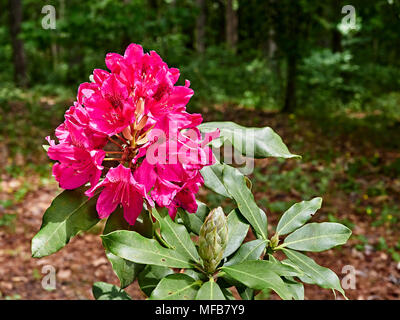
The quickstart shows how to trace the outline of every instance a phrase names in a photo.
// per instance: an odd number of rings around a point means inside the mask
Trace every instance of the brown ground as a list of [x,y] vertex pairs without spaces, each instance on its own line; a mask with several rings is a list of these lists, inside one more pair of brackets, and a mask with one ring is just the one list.
[[[54,183],[40,183],[36,176],[12,179],[4,174],[0,180],[3,200],[18,189],[24,181],[33,186],[23,201],[11,208],[13,213],[17,213],[16,228],[0,227],[0,299],[92,299],[91,286],[95,281],[104,281],[118,285],[118,280],[105,256],[99,236],[93,233],[86,233],[76,237],[58,253],[42,259],[32,259],[30,252],[30,242],[35,233],[39,230],[43,213],[59,190]],[[343,265],[353,265],[357,271],[356,290],[345,290],[349,299],[400,299],[400,263],[395,262],[387,252],[374,250],[372,246],[363,251],[354,249],[357,239],[353,239],[342,248],[312,255],[318,263],[334,270],[342,278],[346,275],[341,273]],[[326,213],[333,206],[337,208],[338,218],[346,218],[357,224],[352,233],[356,235],[363,234],[374,244],[380,236],[384,237],[388,244],[394,244],[399,238],[399,226],[371,227],[371,218],[356,214],[356,206],[351,196],[338,192],[324,200],[324,205],[319,219],[326,220]],[[57,289],[52,291],[45,291],[41,285],[42,267],[46,265],[53,265],[57,271]],[[267,123],[283,136],[284,141],[290,145],[296,138],[285,126],[285,121],[274,116],[265,119]],[[306,285],[306,299],[334,299],[332,292],[315,286]],[[282,195],[268,190],[256,193],[256,200],[266,196],[271,201],[282,200]],[[143,299],[136,283],[126,290],[136,299]],[[275,225],[278,217],[271,214],[269,218],[269,225]],[[287,198],[299,200],[299,196],[294,189]],[[392,180],[393,188],[399,188],[399,180]],[[340,148],[352,148],[355,144],[351,144]],[[266,166],[267,162],[258,162],[261,167]],[[224,115],[225,120],[229,119],[230,113]],[[237,113],[232,118],[241,118]],[[370,177],[369,183],[373,182],[374,177]],[[258,125],[264,124],[264,118],[263,119]],[[353,149],[352,154],[357,154]],[[295,163],[289,165],[300,165]],[[0,217],[2,212],[0,206]]]

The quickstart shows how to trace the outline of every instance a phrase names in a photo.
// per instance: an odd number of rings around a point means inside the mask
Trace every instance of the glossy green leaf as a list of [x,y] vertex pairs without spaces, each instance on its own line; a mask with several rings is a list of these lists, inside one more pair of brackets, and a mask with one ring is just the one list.
[[263,217],[263,212],[257,205],[254,199],[253,195],[247,186],[243,175],[236,169],[227,165],[224,165],[223,174],[223,182],[226,188],[231,195],[235,201],[241,213],[244,217],[251,225],[254,229],[258,235],[260,235],[263,239],[267,239],[267,223],[265,213]]
[[220,288],[223,293],[226,300],[236,300],[234,296],[233,295],[231,290],[227,288]]
[[204,283],[200,288],[196,296],[196,300],[226,300],[226,299],[218,284],[212,279],[210,279],[210,280]]
[[103,234],[107,234],[117,230],[128,230],[132,231],[132,226],[128,224],[128,223],[123,216],[123,208],[119,207],[117,207],[117,208],[107,219],[106,223],[104,227]]
[[185,226],[179,224],[174,222],[171,218],[168,213],[164,214],[159,212],[154,208],[152,208],[152,213],[154,217],[158,220],[160,224],[161,234],[164,240],[173,248],[183,256],[184,256],[190,261],[200,264],[201,259],[193,242]]
[[253,300],[254,298],[254,290],[250,288],[239,286],[241,287],[237,287],[237,290],[240,296],[243,300]]
[[44,214],[42,224],[40,231],[36,234],[32,240],[32,247],[31,245],[32,256],[36,258],[47,256],[56,252],[65,246],[78,232],[87,230],[91,228],[100,221],[96,209],[97,196],[90,199],[84,195],[85,188],[80,188],[73,190],[66,190],[56,197]]
[[293,277],[285,277],[283,280],[287,286],[292,295],[295,300],[304,300],[304,285],[301,283],[293,279]]
[[105,226],[103,232],[105,234],[118,230],[124,230],[135,231],[145,237],[149,238],[153,238],[153,224],[148,212],[143,209],[141,213],[138,217],[134,225],[133,226],[128,224],[123,215],[123,207],[118,207],[108,218]]
[[144,264],[149,264],[169,267],[182,268],[191,268],[193,266],[189,259],[174,250],[162,247],[156,240],[145,238],[136,232],[123,230],[121,231],[115,231],[102,236],[103,244],[106,249],[115,255],[133,262]]
[[239,248],[246,236],[248,232],[249,226],[246,220],[243,218],[238,210],[232,210],[227,217],[228,233],[228,243],[223,254],[223,258],[230,256],[233,253]]
[[270,300],[271,296],[271,290],[269,289],[266,289],[262,290],[255,295],[254,300],[258,301],[269,300]]
[[253,158],[279,157],[286,158],[299,158],[298,155],[291,154],[279,135],[275,133],[270,127],[257,128],[249,127],[249,128],[241,126],[233,122],[207,122],[202,124],[198,127],[200,131],[205,132],[215,131],[217,128],[220,129],[220,136],[224,141],[228,141],[240,152],[244,155]]
[[128,286],[135,280],[138,275],[143,269],[145,265],[135,263],[125,259],[119,257],[107,251],[106,255],[111,264],[113,269],[117,276],[120,282],[120,286],[122,289]]
[[[309,284],[315,284],[315,281],[310,278],[309,276],[304,273],[304,274],[297,276],[298,279],[302,281],[301,282]],[[290,260],[289,259],[285,259],[281,261],[283,264],[288,265],[300,271],[301,272],[300,268]]]
[[259,239],[251,241],[250,241],[243,244],[231,259],[227,261],[224,265],[225,266],[229,266],[242,263],[243,262],[249,260],[255,260],[259,259],[266,246],[267,242],[267,240]]
[[317,197],[309,201],[303,201],[295,204],[288,209],[282,216],[278,224],[276,232],[279,235],[284,235],[289,233],[297,229],[307,222],[317,210],[321,208],[322,198]]
[[298,229],[285,238],[284,243],[277,247],[285,247],[301,251],[309,251],[318,252],[330,249],[332,247],[346,243],[351,234],[351,230],[342,224],[336,223],[325,222],[323,223],[310,223]]
[[185,269],[183,273],[189,276],[195,280],[201,280],[203,282],[208,280],[208,276],[201,272],[196,269]]
[[217,161],[214,165],[210,166],[206,166],[202,168],[200,172],[204,180],[204,185],[209,189],[225,197],[230,198],[232,198],[230,194],[227,190],[222,180],[223,168],[224,170],[225,164],[220,163]]
[[[143,271],[139,274],[138,279],[138,283],[142,291],[149,297],[154,289],[162,279],[169,275],[174,273],[172,269],[166,267],[151,265],[147,265]],[[192,269],[187,269],[190,270]]]
[[130,296],[122,289],[114,285],[103,282],[97,282],[93,284],[92,290],[93,296],[94,296],[96,300],[132,300]]
[[197,294],[201,282],[197,281],[185,274],[176,273],[163,278],[154,290],[149,298],[151,300],[194,300]]
[[283,249],[284,253],[291,262],[301,270],[318,285],[323,288],[332,289],[336,290],[340,292],[344,295],[344,292],[341,286],[340,281],[337,275],[331,270],[327,268],[321,266],[317,264],[314,260],[303,254],[292,250],[287,249]]
[[257,261],[247,261],[237,265],[229,266],[223,266],[221,269],[232,278],[250,288],[258,290],[272,289],[283,299],[287,300],[292,299],[292,295],[279,275],[273,271],[268,268],[264,263],[268,261],[255,260]]
[[[134,226],[128,224],[123,216],[123,209],[119,207],[110,215],[104,228],[103,235],[117,230],[132,230],[136,228],[141,230],[146,235],[151,237],[152,233],[152,223],[147,212],[143,212],[138,218]],[[106,255],[112,266],[113,270],[116,274],[120,282],[120,287],[124,288],[128,286],[135,280],[138,275],[143,269],[144,265],[135,263],[133,262],[119,257],[106,250]]]
[[196,201],[198,206],[196,213],[189,213],[181,209],[178,209],[179,215],[187,229],[196,234],[197,235],[199,235],[201,226],[204,222],[204,221],[210,210],[209,209],[205,204],[199,201]]
[[281,276],[300,276],[304,275],[304,271],[303,273],[299,268],[297,268],[281,263],[279,260],[271,261],[260,260],[257,264],[264,268],[272,271],[277,274]]
[[274,262],[280,261],[274,257],[273,254],[269,253],[268,256],[268,260]]

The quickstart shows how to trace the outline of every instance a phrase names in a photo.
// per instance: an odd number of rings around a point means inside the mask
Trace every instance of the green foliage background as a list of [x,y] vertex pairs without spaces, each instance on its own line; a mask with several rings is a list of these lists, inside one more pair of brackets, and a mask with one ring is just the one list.
[[[122,52],[130,42],[141,43],[148,50],[156,50],[169,64],[180,68],[184,78],[190,79],[196,94],[193,100],[198,106],[205,102],[220,103],[232,103],[253,107],[280,110],[283,106],[285,97],[287,58],[296,55],[298,67],[296,99],[298,111],[325,110],[330,111],[348,107],[353,110],[378,110],[391,115],[398,115],[399,90],[400,4],[399,0],[351,1],[356,11],[356,30],[349,30],[341,26],[342,8],[348,2],[337,0],[326,1],[252,0],[237,0],[233,2],[238,21],[238,42],[235,50],[228,49],[225,40],[226,0],[205,0],[205,52],[201,54],[195,50],[196,25],[199,9],[194,0],[116,0],[81,1],[75,0],[56,0],[48,1],[22,0],[23,16],[21,38],[24,42],[30,87],[39,87],[50,93],[56,92],[54,87],[76,88],[79,83],[86,81],[93,68],[105,68],[104,61],[105,54],[109,52]],[[12,47],[10,43],[8,9],[0,12],[0,82],[2,87],[13,88]],[[49,4],[56,8],[57,27],[54,31],[41,28],[42,7]],[[7,8],[7,0],[1,0],[1,6]]]

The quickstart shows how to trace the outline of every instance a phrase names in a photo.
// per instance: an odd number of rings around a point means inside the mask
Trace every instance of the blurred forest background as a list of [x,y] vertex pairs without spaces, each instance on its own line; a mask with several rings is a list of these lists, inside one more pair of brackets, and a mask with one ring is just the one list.
[[[117,282],[98,242],[90,232],[73,241],[66,250],[46,260],[57,267],[62,290],[47,292],[40,287],[41,263],[30,258],[29,243],[32,236],[39,228],[42,214],[58,190],[50,174],[50,162],[41,148],[45,136],[51,134],[74,99],[79,84],[86,81],[94,68],[105,68],[104,58],[107,52],[122,53],[129,43],[139,43],[147,50],[156,50],[168,64],[181,70],[181,84],[188,78],[195,92],[188,111],[203,113],[206,120],[233,121],[252,126],[269,125],[280,134],[292,152],[303,155],[303,161],[260,160],[252,177],[258,203],[271,215],[272,225],[294,201],[323,195],[324,203],[319,219],[345,223],[354,231],[349,245],[318,256],[317,261],[341,274],[343,265],[353,265],[357,271],[357,288],[346,292],[351,299],[400,299],[400,0],[308,0],[99,0],[93,1],[63,0],[0,0],[0,299],[73,298],[90,298],[90,284],[95,281]],[[41,8],[50,4],[56,9],[56,29],[43,29],[42,23],[48,13]],[[311,287],[306,289],[307,299],[333,298],[332,294]],[[200,196],[217,206],[221,199],[204,191]],[[354,22],[342,8],[350,4],[355,10]],[[84,275],[88,286],[79,287]]]

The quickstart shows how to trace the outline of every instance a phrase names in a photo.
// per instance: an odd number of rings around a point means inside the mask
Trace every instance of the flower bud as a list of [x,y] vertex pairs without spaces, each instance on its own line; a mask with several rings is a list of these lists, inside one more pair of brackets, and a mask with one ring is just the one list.
[[209,273],[213,273],[218,265],[222,259],[224,251],[226,247],[228,239],[228,233],[227,222],[226,217],[221,207],[218,207],[210,212],[203,224],[200,230],[199,241],[199,253],[203,261],[205,271]]

